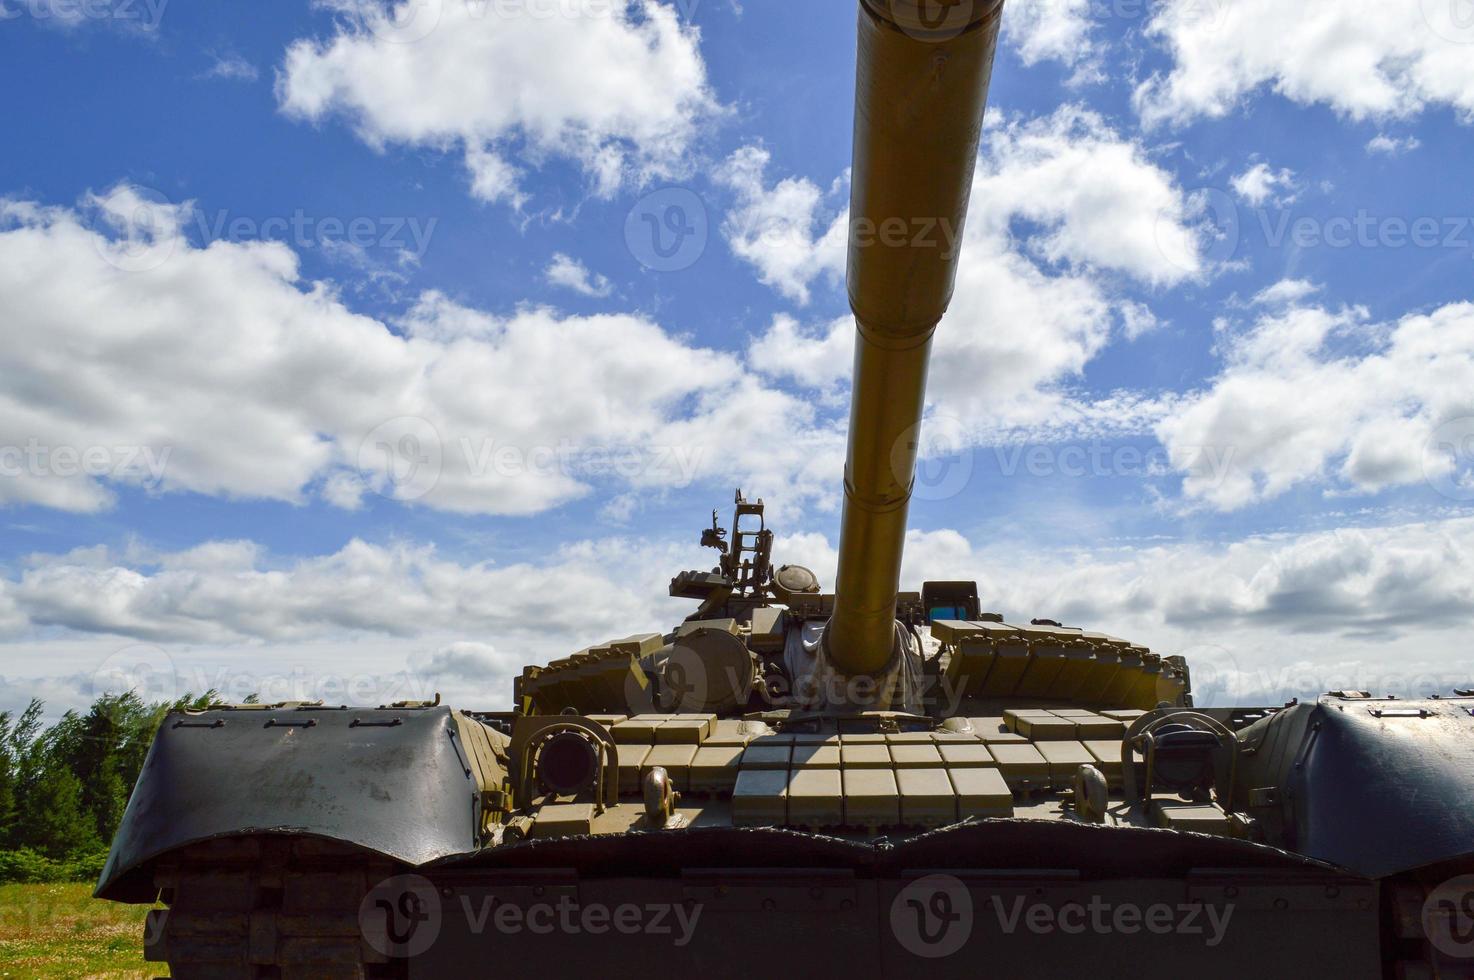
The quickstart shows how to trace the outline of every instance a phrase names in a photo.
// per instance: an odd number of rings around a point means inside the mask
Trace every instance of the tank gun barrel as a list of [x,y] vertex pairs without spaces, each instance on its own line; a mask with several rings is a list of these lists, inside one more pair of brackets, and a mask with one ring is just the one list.
[[847,280],[857,331],[835,608],[824,638],[829,663],[847,674],[878,673],[891,661],[895,641],[895,609],[932,335],[950,303],[1004,0],[861,0]]

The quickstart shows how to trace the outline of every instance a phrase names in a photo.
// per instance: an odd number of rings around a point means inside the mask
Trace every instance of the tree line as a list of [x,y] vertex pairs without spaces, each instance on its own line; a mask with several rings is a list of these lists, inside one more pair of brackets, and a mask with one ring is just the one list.
[[101,695],[86,712],[69,711],[50,727],[44,724],[44,702],[34,699],[20,715],[0,712],[0,881],[34,882],[97,879],[154,735],[165,716],[172,710],[203,708],[219,699],[213,691],[197,697],[188,695],[174,702],[146,703],[135,693]]

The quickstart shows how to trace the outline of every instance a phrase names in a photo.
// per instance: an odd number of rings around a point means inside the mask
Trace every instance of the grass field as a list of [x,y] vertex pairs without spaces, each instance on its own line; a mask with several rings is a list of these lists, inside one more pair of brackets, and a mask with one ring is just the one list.
[[167,975],[163,964],[146,964],[142,958],[141,949],[146,906],[124,906],[92,899],[92,884],[64,884],[60,885],[0,885],[0,978],[148,978]]

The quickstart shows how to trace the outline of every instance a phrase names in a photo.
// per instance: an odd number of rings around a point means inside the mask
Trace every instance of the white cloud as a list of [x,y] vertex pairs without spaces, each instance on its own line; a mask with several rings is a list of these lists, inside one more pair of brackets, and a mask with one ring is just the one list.
[[206,78],[248,82],[255,82],[259,76],[259,71],[253,64],[237,53],[230,52],[216,55],[212,65],[202,76]]
[[[1149,398],[1113,399],[1097,407],[1078,403],[1061,390],[1108,343],[1115,329],[1132,338],[1153,327],[1156,318],[1145,304],[1115,297],[1104,281],[1109,272],[1152,286],[1172,285],[1210,273],[1192,202],[1166,171],[1150,162],[1143,147],[1113,132],[1099,115],[1077,106],[1066,106],[1046,118],[995,123],[986,130],[951,309],[937,331],[928,392],[936,414],[952,417],[979,439],[1000,439],[1002,430],[1063,425],[1117,430],[1150,425],[1162,408]],[[829,223],[817,217],[822,194],[808,181],[787,180],[768,188],[762,177],[768,156],[750,147],[729,161],[728,171],[744,192],[728,226],[739,230],[733,248],[757,268],[761,279],[789,297],[803,301],[815,280],[838,281],[843,269],[847,211]],[[841,321],[805,328],[781,316],[750,351],[757,369],[813,387],[825,388],[848,375],[852,327]],[[772,226],[784,233],[763,235]]]
[[[810,300],[810,284],[818,278],[835,285],[844,275],[847,229],[847,207],[823,225],[821,210],[826,195],[807,179],[785,178],[769,188],[766,183],[766,171],[772,155],[761,147],[747,146],[735,152],[717,172],[716,180],[736,191],[737,207],[727,215],[721,228],[734,254],[757,267],[761,281],[802,306]],[[837,181],[830,196],[845,185]]]
[[1456,5],[1412,2],[1380,3],[1375,0],[1310,0],[1290,5],[1267,0],[1169,0],[1157,6],[1146,32],[1164,43],[1173,58],[1169,72],[1154,74],[1137,88],[1133,99],[1146,124],[1183,123],[1197,117],[1222,118],[1262,86],[1299,104],[1323,104],[1353,119],[1407,118],[1431,106],[1449,106],[1466,117],[1474,113],[1474,59],[1469,58],[1470,27],[1458,21]]
[[1287,168],[1276,169],[1261,161],[1252,165],[1246,170],[1232,178],[1230,182],[1236,194],[1251,206],[1260,207],[1271,202],[1277,206],[1289,205],[1296,199],[1296,184],[1294,172]]
[[1320,291],[1320,286],[1306,280],[1296,279],[1285,279],[1277,282],[1255,294],[1251,302],[1256,305],[1276,306],[1296,303]]
[[1079,105],[1065,105],[1046,118],[1008,120],[986,130],[968,229],[999,235],[1018,220],[1036,223],[1038,230],[1025,236],[1028,250],[1046,260],[1123,273],[1152,285],[1174,285],[1207,272],[1201,241],[1194,228],[1194,206],[1168,172],[1151,161],[1144,146],[1115,132],[1100,115]]
[[601,274],[593,273],[581,262],[563,253],[556,253],[545,273],[545,277],[550,284],[569,289],[588,297],[601,298],[610,296],[613,291],[613,286],[609,279]]
[[1161,322],[1152,310],[1146,304],[1133,302],[1122,303],[1120,310],[1124,336],[1129,340],[1134,340],[1161,327]]
[[1021,61],[1027,66],[1051,59],[1077,69],[1074,81],[1098,80],[1103,77],[1099,64],[1100,53],[1093,37],[1091,0],[1021,0],[1005,5],[1003,36],[1018,52]]
[[[73,706],[92,698],[101,668],[129,656],[172,669],[177,693],[214,687],[237,699],[255,691],[273,699],[323,696],[336,703],[375,703],[447,692],[457,706],[499,709],[509,704],[511,679],[525,663],[541,663],[601,640],[673,626],[692,606],[665,595],[672,572],[709,564],[709,554],[691,544],[610,539],[569,544],[541,561],[509,564],[456,562],[423,545],[350,543],[333,555],[278,561],[250,543],[216,542],[189,551],[128,557],[100,549],[33,557],[18,575],[0,578],[0,609],[8,596],[24,622],[11,625],[0,655],[47,677],[0,681],[0,710],[42,692]],[[1255,537],[1223,543],[1188,542],[1057,552],[991,540],[980,544],[951,529],[909,532],[903,582],[912,589],[926,579],[977,579],[985,606],[1018,623],[1038,615],[1130,638],[1164,654],[1187,654],[1199,693],[1213,703],[1262,703],[1344,687],[1420,695],[1472,680],[1463,639],[1474,591],[1474,518]],[[807,565],[832,586],[836,552],[823,534],[780,535],[774,558]],[[566,616],[568,595],[579,596],[579,616]]]
[[[6,582],[9,595],[33,628],[52,627],[157,642],[305,641],[364,634],[410,638],[439,635],[450,629],[496,638],[503,643],[521,642],[541,631],[590,630],[600,638],[645,627],[652,612],[668,604],[663,587],[682,557],[678,548],[643,549],[612,539],[570,544],[537,564],[460,563],[439,556],[432,546],[400,544],[384,546],[353,540],[335,554],[277,562],[252,543],[214,542],[183,552],[127,556],[96,548],[62,555],[34,555],[16,578]],[[579,595],[578,623],[551,623],[569,595]],[[617,561],[620,574],[608,574]]]
[[1368,153],[1398,156],[1417,149],[1421,146],[1421,141],[1415,136],[1401,137],[1396,137],[1385,134],[1378,134],[1368,141],[1366,148]]
[[157,203],[127,187],[91,205],[101,223],[133,235],[103,235],[76,211],[14,201],[0,202],[0,302],[12,332],[29,340],[0,351],[0,503],[33,503],[75,512],[108,508],[115,486],[300,502],[318,496],[337,506],[356,507],[366,491],[453,512],[531,514],[581,496],[597,483],[662,489],[707,480],[786,489],[792,506],[809,497],[827,498],[838,432],[815,428],[813,407],[748,377],[737,355],[690,347],[642,316],[575,317],[532,306],[503,317],[464,307],[437,293],[423,294],[395,330],[347,308],[329,284],[302,282],[296,254],[282,243],[218,241],[196,248],[179,231],[188,207]]
[[[1447,482],[1455,496],[1471,459],[1437,452],[1436,432],[1474,415],[1474,304],[1458,303],[1386,324],[1373,323],[1364,309],[1291,306],[1266,313],[1246,332],[1233,333],[1221,323],[1226,369],[1203,391],[1183,398],[1156,429],[1175,467],[1184,473],[1184,495],[1226,511],[1279,496],[1300,484],[1320,484],[1337,491],[1372,492],[1391,486]],[[1285,297],[1307,292],[1300,284],[1280,284]]]
[[450,2],[394,6],[399,19],[377,0],[331,0],[330,6],[351,15],[327,41],[297,40],[289,47],[276,85],[280,106],[288,115],[317,122],[336,114],[352,121],[361,137],[373,147],[395,144],[442,149],[456,147],[463,151],[476,197],[521,203],[520,172],[556,155],[579,163],[596,195],[609,197],[624,185],[678,173],[703,121],[720,110],[710,92],[696,28],[682,25],[675,7],[652,0],[594,5],[555,17],[536,5]]
[[855,329],[853,318],[844,316],[812,330],[806,328],[791,316],[781,314],[775,317],[768,330],[751,344],[748,351],[748,359],[755,369],[770,377],[791,379],[808,388],[826,389],[849,381],[852,369]]

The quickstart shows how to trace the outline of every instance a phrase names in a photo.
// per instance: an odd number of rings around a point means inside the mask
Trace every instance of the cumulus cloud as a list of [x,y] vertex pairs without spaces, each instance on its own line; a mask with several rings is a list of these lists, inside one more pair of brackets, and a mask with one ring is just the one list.
[[1390,136],[1386,134],[1378,134],[1368,141],[1366,148],[1368,153],[1392,156],[1398,156],[1417,149],[1421,146],[1421,141],[1415,136],[1401,137]]
[[[1454,495],[1469,476],[1461,438],[1450,437],[1455,453],[1437,452],[1439,430],[1474,416],[1474,304],[1457,303],[1383,324],[1374,323],[1364,309],[1292,305],[1264,313],[1248,330],[1236,331],[1227,322],[1219,324],[1226,367],[1206,389],[1183,398],[1156,429],[1175,467],[1184,472],[1184,495],[1225,511],[1274,498],[1302,484],[1323,485],[1335,491],[1369,492],[1427,481],[1447,484]],[[1306,285],[1294,282],[1274,287],[1285,299],[1309,294]],[[1226,466],[1204,466],[1209,450]]]
[[1296,185],[1294,172],[1287,168],[1275,169],[1261,160],[1232,178],[1230,182],[1233,189],[1240,198],[1252,206],[1259,207],[1269,203],[1279,206],[1289,205],[1296,199]]
[[853,319],[846,315],[814,329],[807,328],[790,315],[780,314],[774,318],[768,330],[753,341],[748,350],[748,359],[755,369],[771,377],[790,379],[808,388],[827,389],[849,381],[852,369],[855,329]]
[[[951,310],[937,333],[928,391],[936,413],[951,416],[980,439],[999,439],[1001,430],[1060,425],[1136,429],[1154,418],[1158,408],[1150,398],[1116,399],[1101,412],[1067,398],[1060,385],[1079,375],[1116,332],[1136,338],[1156,323],[1149,306],[1117,297],[1104,281],[1112,275],[1150,287],[1170,286],[1211,273],[1193,201],[1138,144],[1115,133],[1097,113],[1067,105],[1046,118],[1005,120],[986,129]],[[734,249],[757,268],[760,278],[791,298],[804,300],[815,281],[838,281],[842,272],[847,211],[831,221],[821,216],[819,188],[806,181],[764,182],[765,152],[749,148],[729,161],[729,172],[746,175],[745,190],[728,224],[744,231],[734,236]],[[847,369],[851,327],[840,321],[805,328],[781,316],[752,348],[756,368],[818,388],[834,384]],[[785,233],[767,236],[749,231],[777,226]]]
[[[460,563],[441,556],[431,545],[377,545],[354,539],[334,554],[279,562],[251,543],[215,542],[181,552],[126,555],[103,549],[31,557],[17,576],[6,583],[9,599],[31,627],[49,627],[156,642],[305,641],[359,634],[415,638],[457,630],[506,642],[522,641],[541,630],[567,630],[572,625],[548,620],[566,607],[566,596],[579,595],[579,629],[603,632],[631,632],[664,604],[665,584],[682,555],[675,547],[626,549],[628,542],[613,540],[569,544],[538,564]],[[448,669],[465,661],[448,659],[441,664]]]
[[1221,118],[1262,87],[1302,105],[1323,104],[1352,119],[1407,118],[1433,106],[1447,106],[1466,117],[1474,114],[1474,60],[1469,57],[1470,28],[1458,18],[1456,4],[1379,3],[1374,0],[1316,0],[1284,5],[1270,0],[1238,0],[1234,3],[1169,0],[1156,6],[1146,34],[1163,42],[1173,60],[1169,70],[1149,76],[1135,91],[1134,102],[1146,124],[1184,123],[1198,117]]
[[556,253],[544,275],[550,284],[572,290],[584,296],[595,298],[605,298],[612,294],[613,286],[609,279],[601,274],[593,273],[581,262],[563,253]]
[[1091,0],[1023,0],[1004,6],[1003,38],[1016,49],[1022,62],[1027,66],[1052,59],[1077,70],[1072,81],[1098,80],[1103,77],[1099,64],[1100,50],[1093,36]]
[[[116,486],[298,502],[315,498],[354,508],[366,492],[453,512],[512,514],[536,513],[586,494],[596,482],[660,488],[713,479],[790,492],[792,502],[829,494],[839,432],[815,425],[813,408],[745,373],[740,356],[688,346],[643,316],[574,317],[531,306],[500,317],[428,292],[393,327],[351,311],[328,283],[302,281],[296,253],[282,243],[217,241],[198,248],[181,232],[187,206],[156,202],[126,186],[88,206],[95,216],[11,199],[0,203],[0,303],[14,332],[29,339],[0,352],[0,503],[33,503],[74,512],[110,507]],[[751,442],[716,452],[746,432]],[[788,447],[769,452],[769,439]]]
[[[505,708],[512,678],[525,663],[542,663],[593,643],[639,631],[665,631],[691,609],[665,594],[671,572],[710,561],[691,543],[613,538],[570,544],[533,563],[460,562],[424,545],[351,542],[335,554],[281,560],[250,543],[216,542],[180,552],[119,554],[103,548],[31,557],[22,570],[0,579],[0,607],[19,611],[0,653],[30,651],[39,681],[0,680],[0,707],[35,692],[82,704],[134,662],[148,665],[151,684],[167,681],[179,692],[214,687],[237,699],[255,691],[270,699],[323,696],[334,702],[377,703],[447,692],[460,707]],[[928,578],[977,580],[985,606],[1018,623],[1038,615],[1130,638],[1164,654],[1188,655],[1199,693],[1211,703],[1261,703],[1343,687],[1419,695],[1472,681],[1463,640],[1474,592],[1474,518],[1260,536],[1218,543],[1188,541],[1070,551],[1027,548],[995,540],[975,541],[952,529],[909,532],[903,580],[912,589]],[[779,561],[804,563],[832,585],[836,551],[824,534],[780,535],[774,551]],[[578,595],[579,616],[566,616],[569,595]]]
[[211,67],[203,74],[204,78],[246,82],[254,82],[260,77],[257,67],[237,53],[230,52],[223,54],[217,54]]
[[1298,279],[1283,279],[1259,291],[1251,300],[1256,305],[1275,306],[1296,303],[1320,291],[1320,286],[1306,280]]
[[[734,153],[716,173],[716,180],[736,192],[737,206],[726,215],[721,229],[735,255],[755,266],[761,281],[802,306],[810,301],[810,286],[817,278],[836,285],[845,273],[848,207],[839,204],[840,210],[825,223],[823,208],[827,195],[808,179],[786,177],[769,187],[765,176],[772,155],[763,147],[746,146]],[[842,178],[830,189],[830,199],[846,185]]]
[[289,46],[276,84],[280,107],[287,115],[316,122],[338,115],[350,121],[364,141],[377,148],[392,144],[439,149],[455,147],[463,153],[475,197],[522,204],[521,173],[553,156],[572,160],[582,169],[593,192],[607,198],[625,185],[679,172],[704,120],[720,111],[708,85],[697,29],[682,24],[675,7],[655,0],[592,5],[569,16],[551,16],[534,4],[465,3],[452,0],[384,5],[380,0],[333,0],[327,5],[347,15],[326,40],[299,39]]

